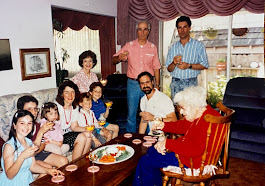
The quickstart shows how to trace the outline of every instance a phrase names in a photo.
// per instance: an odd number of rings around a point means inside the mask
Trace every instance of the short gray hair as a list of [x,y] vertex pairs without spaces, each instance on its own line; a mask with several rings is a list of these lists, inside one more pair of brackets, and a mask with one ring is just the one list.
[[206,97],[206,90],[199,86],[192,86],[186,88],[182,91],[177,93],[174,98],[174,102],[177,103],[182,106],[202,107],[206,107],[207,106]]
[[138,29],[138,25],[141,23],[146,23],[148,25],[148,29],[150,32],[151,27],[150,23],[146,20],[141,20],[143,21],[138,21],[136,24],[136,31]]

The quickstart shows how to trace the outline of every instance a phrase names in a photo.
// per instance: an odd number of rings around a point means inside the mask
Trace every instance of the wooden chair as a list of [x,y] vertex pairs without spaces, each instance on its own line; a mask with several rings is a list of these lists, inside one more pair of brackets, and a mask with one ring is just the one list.
[[[201,163],[199,176],[194,176],[193,161],[191,157],[190,160],[191,168],[192,172],[192,176],[188,176],[185,171],[184,166],[181,162],[178,154],[175,155],[179,162],[179,166],[181,169],[182,174],[175,173],[161,170],[164,174],[163,181],[163,186],[166,186],[170,177],[171,179],[171,185],[182,185],[181,182],[182,181],[193,183],[200,183],[201,186],[204,186],[206,182],[212,181],[217,178],[225,178],[229,177],[229,172],[225,169],[227,169],[228,147],[230,131],[230,125],[233,118],[233,115],[235,111],[226,107],[220,102],[217,106],[224,116],[214,116],[209,114],[205,115],[204,120],[210,124],[207,131],[207,137],[205,143],[206,143],[204,152],[201,158]],[[207,174],[203,175],[203,170],[206,165],[215,165],[219,169],[215,170],[216,175]],[[217,164],[221,156],[222,149],[223,151],[222,166],[218,166]],[[212,144],[209,144],[209,139],[212,138]],[[217,125],[214,131],[213,125]],[[221,134],[217,136],[217,132]],[[214,185],[214,183],[211,184]]]

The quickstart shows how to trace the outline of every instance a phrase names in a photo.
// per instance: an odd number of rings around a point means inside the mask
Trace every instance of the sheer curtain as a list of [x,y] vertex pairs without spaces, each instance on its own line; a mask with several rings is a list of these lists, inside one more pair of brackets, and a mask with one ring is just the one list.
[[[81,30],[77,31],[73,30],[72,29],[68,27],[62,34],[54,29],[54,39],[55,53],[57,60],[57,62],[60,62],[62,70],[63,69],[68,70],[69,76],[69,78],[73,77],[81,68],[78,62],[79,56],[83,51],[90,50],[94,52],[97,56],[97,65],[91,70],[97,74],[101,74],[101,62],[100,49],[99,30],[94,30],[90,29],[86,26],[84,26]],[[69,57],[64,64],[62,59],[63,57],[63,52],[62,48],[66,50]]]

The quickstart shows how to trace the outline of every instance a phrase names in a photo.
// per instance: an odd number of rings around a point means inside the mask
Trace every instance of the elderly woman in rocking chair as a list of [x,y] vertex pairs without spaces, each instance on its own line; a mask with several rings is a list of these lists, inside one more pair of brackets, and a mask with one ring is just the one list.
[[[137,167],[133,185],[143,185],[145,186],[162,185],[162,178],[160,169],[170,165],[175,166],[179,166],[178,160],[175,156],[175,153],[179,155],[181,161],[185,168],[191,167],[189,157],[193,157],[193,168],[199,168],[201,163],[201,157],[205,149],[206,133],[209,125],[204,119],[205,114],[210,114],[216,116],[220,116],[220,114],[206,103],[206,92],[203,88],[196,86],[198,87],[190,87],[176,94],[174,100],[180,107],[180,112],[185,118],[181,120],[173,122],[163,122],[159,124],[153,125],[152,130],[161,129],[167,133],[183,134],[183,136],[177,139],[168,139],[159,142],[153,147],[149,148],[147,154],[140,159]],[[172,151],[167,153],[166,149]]]

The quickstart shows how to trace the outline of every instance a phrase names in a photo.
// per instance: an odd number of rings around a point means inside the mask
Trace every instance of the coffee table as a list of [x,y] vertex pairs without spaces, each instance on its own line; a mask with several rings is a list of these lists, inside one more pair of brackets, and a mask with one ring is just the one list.
[[[139,160],[146,153],[148,148],[144,147],[142,143],[137,145],[132,143],[132,139],[140,139],[144,142],[143,138],[145,135],[135,133],[131,133],[133,137],[129,138],[125,138],[123,133],[116,138],[104,144],[103,146],[114,144],[122,144],[127,145],[132,147],[135,151],[134,155],[129,159],[125,161],[118,163],[109,165],[95,164],[100,167],[100,171],[95,173],[89,173],[86,169],[93,164],[86,158],[86,154],[64,166],[59,168],[65,175],[65,180],[58,184],[51,182],[51,176],[47,175],[37,180],[30,184],[31,186],[42,185],[63,185],[80,186],[84,185],[95,186],[99,185],[100,186],[104,185],[105,186],[111,186],[118,185],[135,172],[136,167]],[[70,164],[74,164],[78,166],[77,170],[73,172],[69,172],[65,171],[65,167]]]

